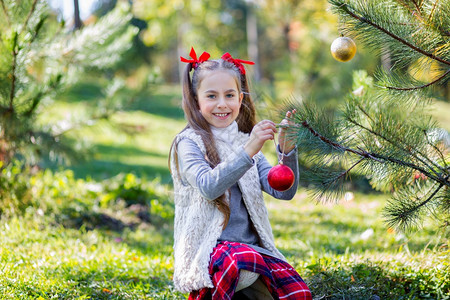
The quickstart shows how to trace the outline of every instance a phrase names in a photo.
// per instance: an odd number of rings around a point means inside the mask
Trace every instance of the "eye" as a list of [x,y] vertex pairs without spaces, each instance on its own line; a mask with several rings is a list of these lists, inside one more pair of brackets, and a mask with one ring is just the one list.
[[228,98],[232,98],[236,95],[234,93],[230,93],[225,96]]
[[216,95],[212,94],[208,94],[206,97],[210,99],[215,99],[216,97]]

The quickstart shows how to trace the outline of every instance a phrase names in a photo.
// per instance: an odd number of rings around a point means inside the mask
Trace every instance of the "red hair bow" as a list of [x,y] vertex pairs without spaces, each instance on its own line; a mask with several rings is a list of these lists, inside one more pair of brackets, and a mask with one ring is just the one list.
[[223,55],[221,58],[226,61],[233,63],[235,66],[239,68],[241,74],[244,75],[245,75],[245,69],[242,63],[253,65],[255,64],[255,63],[251,61],[247,61],[239,59],[234,59],[228,52],[224,54]]
[[208,60],[210,56],[210,54],[206,52],[203,52],[199,58],[197,60],[197,55],[193,47],[192,46],[190,53],[190,57],[193,59],[187,59],[180,56],[180,58],[181,62],[190,63],[192,64],[192,66],[194,69],[198,67],[198,64]]

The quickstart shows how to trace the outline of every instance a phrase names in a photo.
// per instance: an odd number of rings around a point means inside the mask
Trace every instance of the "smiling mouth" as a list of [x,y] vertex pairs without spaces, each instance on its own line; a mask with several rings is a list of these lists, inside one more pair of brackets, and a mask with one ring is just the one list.
[[214,115],[220,118],[224,118],[228,116],[230,113],[215,113]]

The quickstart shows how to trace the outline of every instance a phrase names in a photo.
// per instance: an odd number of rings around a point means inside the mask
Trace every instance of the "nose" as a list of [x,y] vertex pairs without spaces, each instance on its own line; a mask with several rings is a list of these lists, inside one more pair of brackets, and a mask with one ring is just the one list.
[[219,97],[217,107],[220,108],[225,108],[227,107],[226,102],[224,97]]

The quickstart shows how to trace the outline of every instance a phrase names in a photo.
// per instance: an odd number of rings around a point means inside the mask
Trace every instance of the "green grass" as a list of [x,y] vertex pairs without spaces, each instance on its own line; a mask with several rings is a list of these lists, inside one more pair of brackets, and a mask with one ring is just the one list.
[[[67,167],[73,170],[78,178],[92,177],[98,179],[109,178],[118,174],[132,172],[140,176],[155,178],[160,178],[162,182],[167,183],[171,181],[168,166],[168,155],[171,143],[176,134],[186,125],[181,108],[181,92],[178,86],[164,86],[156,88],[152,86],[144,92],[127,99],[126,104],[127,109],[112,115],[109,121],[101,120],[90,126],[70,132],[68,136],[78,144],[87,146],[89,150],[87,161],[76,161]],[[60,99],[47,108],[41,122],[57,122],[63,120],[84,120],[90,107],[97,98],[93,96],[102,97],[101,87],[85,83],[76,85],[61,95]],[[60,166],[51,165],[55,170]]]
[[[37,178],[40,182],[32,182],[31,194],[38,198],[22,215],[0,219],[0,299],[184,299],[186,295],[175,292],[172,285],[173,263],[172,251],[173,237],[172,208],[170,184],[159,190],[151,185],[151,222],[137,222],[138,226],[128,226],[122,198],[139,194],[148,185],[134,182],[140,177],[145,182],[157,178],[164,184],[171,183],[167,165],[167,156],[173,137],[184,125],[180,108],[179,88],[164,86],[133,98],[130,108],[112,116],[113,123],[100,122],[91,127],[78,132],[77,137],[93,147],[93,155],[87,162],[78,162],[70,167],[76,175],[47,174]],[[450,299],[450,230],[428,222],[419,231],[408,233],[396,232],[387,228],[380,216],[388,195],[354,193],[354,199],[336,204],[314,202],[304,189],[300,189],[293,201],[278,201],[267,197],[267,203],[277,245],[310,286],[315,299],[379,299],[434,299]],[[47,120],[83,115],[87,104],[102,95],[97,85],[81,84],[66,92],[69,101],[58,101],[47,110]],[[104,222],[104,214],[126,224],[121,229],[113,228]],[[66,223],[68,217],[72,220],[81,216],[93,224]],[[103,184],[102,192],[91,192],[88,185]],[[273,147],[266,147],[270,161],[274,163]],[[134,173],[136,176],[113,177],[122,173]],[[114,187],[123,182],[125,187]]]
[[126,230],[120,234],[97,230],[87,231],[50,226],[46,226],[44,220],[28,219],[13,219],[2,223],[0,259],[0,299],[173,299],[177,297],[171,288],[170,277],[172,262],[170,241],[165,241],[168,234],[151,228],[132,231]]
[[[420,231],[408,234],[387,230],[379,216],[386,197],[355,194],[355,200],[337,205],[326,205],[314,203],[301,189],[294,200],[288,202],[267,199],[277,245],[310,286],[316,299],[370,299],[374,294],[383,299],[428,299],[447,299],[450,295],[450,271],[449,232],[429,224]],[[33,212],[22,218],[18,217],[0,221],[0,299],[183,299],[186,295],[174,292],[171,278],[173,271],[172,244],[172,222],[168,219],[156,219],[153,224],[144,223],[136,229],[126,228],[121,231],[114,231],[107,228],[97,228],[92,230],[78,229],[58,225],[48,216]]]
[[287,257],[306,278],[316,298],[351,299],[371,299],[375,294],[382,299],[403,299],[426,298],[430,287],[434,292],[428,299],[442,299],[450,297],[449,283],[450,271],[449,230],[441,228],[436,224],[427,224],[419,231],[407,233],[396,232],[386,227],[380,215],[388,196],[356,194],[353,201],[343,201],[339,204],[325,204],[313,202],[303,190],[298,192],[294,201],[282,202],[273,200],[269,202],[272,223],[278,246]]

